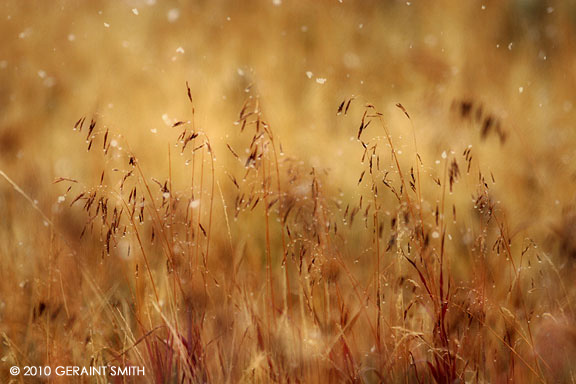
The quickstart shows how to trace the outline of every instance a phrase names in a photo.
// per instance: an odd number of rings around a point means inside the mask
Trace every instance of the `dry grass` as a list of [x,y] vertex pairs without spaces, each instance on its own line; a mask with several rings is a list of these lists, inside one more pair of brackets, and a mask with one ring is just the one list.
[[[574,7],[565,3],[509,2],[300,2],[153,2],[134,0],[119,2],[37,4],[9,1],[1,6],[0,91],[0,355],[1,382],[191,382],[542,383],[575,381],[576,335],[574,306],[576,254],[574,94]],[[10,377],[10,366],[103,366],[145,366],[146,377]]]

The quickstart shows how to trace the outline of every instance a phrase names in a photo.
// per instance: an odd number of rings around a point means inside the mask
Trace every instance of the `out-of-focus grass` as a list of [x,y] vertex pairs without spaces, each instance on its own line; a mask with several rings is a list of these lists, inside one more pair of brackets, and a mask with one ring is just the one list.
[[[496,2],[314,1],[164,2],[163,1],[5,2],[0,6],[0,167],[55,225],[49,224],[5,178],[0,179],[0,283],[1,376],[8,382],[10,365],[145,365],[148,381],[256,381],[475,382],[573,381],[576,335],[574,327],[575,188],[574,7],[568,3],[524,1]],[[202,132],[183,153],[177,135]],[[126,209],[120,225],[111,231],[112,208]],[[459,166],[459,176],[450,193],[449,172],[453,159]],[[110,203],[105,221],[96,207],[100,197]],[[104,155],[106,131],[118,144]],[[82,115],[87,119],[80,134],[71,128]],[[92,117],[97,123],[93,138],[84,136]],[[358,141],[358,131],[365,111],[369,124]],[[338,105],[352,99],[348,112],[337,114]],[[138,224],[138,209],[145,209],[144,224]],[[78,181],[52,184],[60,176]],[[124,175],[131,171],[126,188],[120,189]],[[131,198],[134,187],[145,201]],[[86,208],[92,193],[99,198]]]

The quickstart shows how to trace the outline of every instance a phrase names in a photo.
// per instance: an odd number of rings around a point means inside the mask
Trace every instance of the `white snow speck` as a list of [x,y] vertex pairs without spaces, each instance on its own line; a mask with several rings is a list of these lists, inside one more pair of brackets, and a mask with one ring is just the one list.
[[75,34],[72,34],[72,33],[68,35],[68,41],[72,42],[76,40],[76,38]]
[[539,59],[543,60],[547,60],[547,56],[545,52],[541,50],[540,50],[538,55]]
[[442,159],[446,159],[447,157],[447,152],[445,151],[443,151],[441,155]]
[[46,78],[46,72],[43,70],[39,70],[38,72],[38,76],[43,79]]
[[63,196],[59,196],[57,200],[57,201],[59,204],[65,201],[66,197],[62,195]]
[[172,23],[178,20],[180,16],[180,13],[179,9],[175,8],[171,8],[167,13],[167,20],[171,23]]
[[276,6],[280,6],[282,4],[282,0],[272,0],[273,5]]
[[239,76],[244,76],[245,74],[244,70],[240,68],[237,68],[237,72]]
[[440,235],[437,231],[433,231],[435,232],[432,232],[432,238],[435,238],[436,239],[440,237]]
[[554,8],[552,7],[548,7],[547,9],[547,13],[550,14],[554,12]]
[[110,26],[110,24],[105,22],[103,23],[105,28],[109,28]]
[[28,28],[22,32],[19,33],[18,37],[21,39],[27,38],[31,33],[32,32],[30,28]]
[[512,50],[513,46],[513,42],[510,42],[508,45],[508,50]]
[[132,11],[133,14],[138,16],[139,14],[139,12],[137,8],[133,8]]
[[181,47],[181,46],[177,48],[176,51],[178,53],[182,54],[186,51],[182,48],[184,47]]
[[311,79],[313,76],[313,72],[309,71],[308,72],[307,70],[306,75],[308,78],[309,79]]
[[167,113],[165,113],[162,115],[162,119],[164,123],[168,126],[171,126],[178,121],[178,120],[174,118],[170,118]]
[[155,128],[151,129],[150,128],[150,132],[154,134],[158,133],[157,132],[157,129]]
[[326,83],[327,79],[325,78],[316,78],[316,83],[321,84],[322,84],[322,85]]
[[524,91],[524,87],[520,86],[522,87],[519,87],[518,91],[521,95]]

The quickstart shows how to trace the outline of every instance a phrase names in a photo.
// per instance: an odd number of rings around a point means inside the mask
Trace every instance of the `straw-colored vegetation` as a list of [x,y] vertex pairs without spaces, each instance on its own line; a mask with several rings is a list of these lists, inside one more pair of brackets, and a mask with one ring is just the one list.
[[[575,8],[567,2],[501,1],[147,1],[26,2],[8,0],[0,8],[0,382],[305,383],[544,383],[575,382],[576,152]],[[56,366],[100,367],[145,367],[145,376],[55,376]],[[11,376],[11,366],[51,366],[51,377]]]

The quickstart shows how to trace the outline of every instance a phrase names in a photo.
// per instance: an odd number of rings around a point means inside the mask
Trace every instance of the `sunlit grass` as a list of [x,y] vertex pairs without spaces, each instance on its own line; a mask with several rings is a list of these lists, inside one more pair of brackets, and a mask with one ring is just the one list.
[[576,341],[573,286],[575,258],[573,62],[573,7],[563,3],[493,2],[305,2],[273,1],[172,3],[137,1],[29,4],[8,1],[1,7],[0,88],[0,346],[1,382],[41,382],[45,379],[9,375],[10,366],[145,367],[146,377],[50,377],[57,382],[368,382],[519,382],[573,382]]

